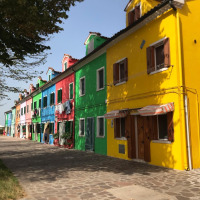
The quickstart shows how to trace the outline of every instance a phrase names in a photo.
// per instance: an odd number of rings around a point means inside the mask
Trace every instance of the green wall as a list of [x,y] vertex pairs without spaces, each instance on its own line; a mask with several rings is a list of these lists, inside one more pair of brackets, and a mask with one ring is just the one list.
[[[87,118],[90,117],[94,117],[95,119],[95,124],[94,122],[95,127],[94,148],[94,152],[97,153],[105,155],[107,154],[107,134],[106,119],[105,122],[105,136],[102,138],[96,137],[97,129],[97,116],[103,116],[106,112],[107,110],[105,101],[107,97],[107,90],[105,85],[103,90],[97,91],[97,69],[104,67],[104,83],[106,86],[106,54],[103,54],[91,62],[84,66],[75,73],[75,95],[76,93],[75,100],[75,149],[84,150],[85,150],[85,136],[79,136],[79,119],[81,118],[85,118],[85,132],[87,128]],[[85,95],[80,97],[79,94],[79,79],[84,76],[85,76]]]

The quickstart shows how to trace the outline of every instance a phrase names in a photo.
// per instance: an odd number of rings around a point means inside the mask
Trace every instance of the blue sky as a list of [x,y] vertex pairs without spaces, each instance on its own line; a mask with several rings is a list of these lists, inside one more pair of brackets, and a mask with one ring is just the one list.
[[[79,59],[85,56],[85,48],[84,43],[86,39],[90,32],[100,32],[104,36],[108,37],[112,37],[116,33],[125,27],[125,14],[124,9],[129,0],[85,0],[81,3],[76,3],[76,6],[72,7],[68,13],[69,18],[61,25],[65,30],[61,32],[52,36],[51,40],[46,43],[51,49],[47,58],[47,62],[43,65],[40,66],[40,69],[45,72],[41,75],[44,80],[47,80],[46,73],[48,67],[53,67],[57,71],[61,71],[62,68],[61,63],[64,54],[69,54],[73,57]],[[5,125],[4,112],[10,110],[13,105],[14,107],[14,100],[18,99],[18,94],[9,93],[10,100],[5,100],[1,102],[0,111],[0,124]],[[30,83],[36,84],[37,78],[27,83],[21,82],[17,82],[17,85],[24,89],[28,89]],[[9,85],[16,84],[16,82],[12,82],[11,83],[9,79]]]

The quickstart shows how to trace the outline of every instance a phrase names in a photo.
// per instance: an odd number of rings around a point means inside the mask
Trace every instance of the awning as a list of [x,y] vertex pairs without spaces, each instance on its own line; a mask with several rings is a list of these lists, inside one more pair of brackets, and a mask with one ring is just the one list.
[[159,105],[150,105],[142,108],[138,110],[139,114],[142,116],[150,116],[164,114],[170,112],[174,110],[174,103],[167,103],[169,104]]
[[128,109],[125,109],[121,110],[114,110],[105,114],[104,117],[107,119],[118,118],[122,118],[127,116],[129,111]]

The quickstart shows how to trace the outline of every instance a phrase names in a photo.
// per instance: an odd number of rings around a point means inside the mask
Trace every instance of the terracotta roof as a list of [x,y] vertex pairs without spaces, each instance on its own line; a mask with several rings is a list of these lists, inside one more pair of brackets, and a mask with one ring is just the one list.
[[101,35],[101,33],[97,32],[89,32],[89,36],[87,38],[84,43],[85,46],[88,40],[91,35],[95,35],[105,39],[109,39],[109,38]]

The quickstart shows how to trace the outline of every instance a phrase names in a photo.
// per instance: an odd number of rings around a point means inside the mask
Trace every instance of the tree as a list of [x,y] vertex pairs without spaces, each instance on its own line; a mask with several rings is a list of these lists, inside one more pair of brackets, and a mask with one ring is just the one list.
[[61,24],[63,20],[68,18],[67,11],[69,11],[70,7],[75,5],[75,2],[81,2],[84,0],[0,0],[0,100],[6,97],[6,92],[10,91],[14,92],[18,92],[20,88],[8,86],[5,82],[5,78],[11,78],[17,80],[30,80],[37,75],[38,71],[34,68],[45,61],[47,55],[46,50],[50,49],[50,46],[45,45],[45,41],[49,40],[51,35],[59,32],[63,30],[59,25]]

